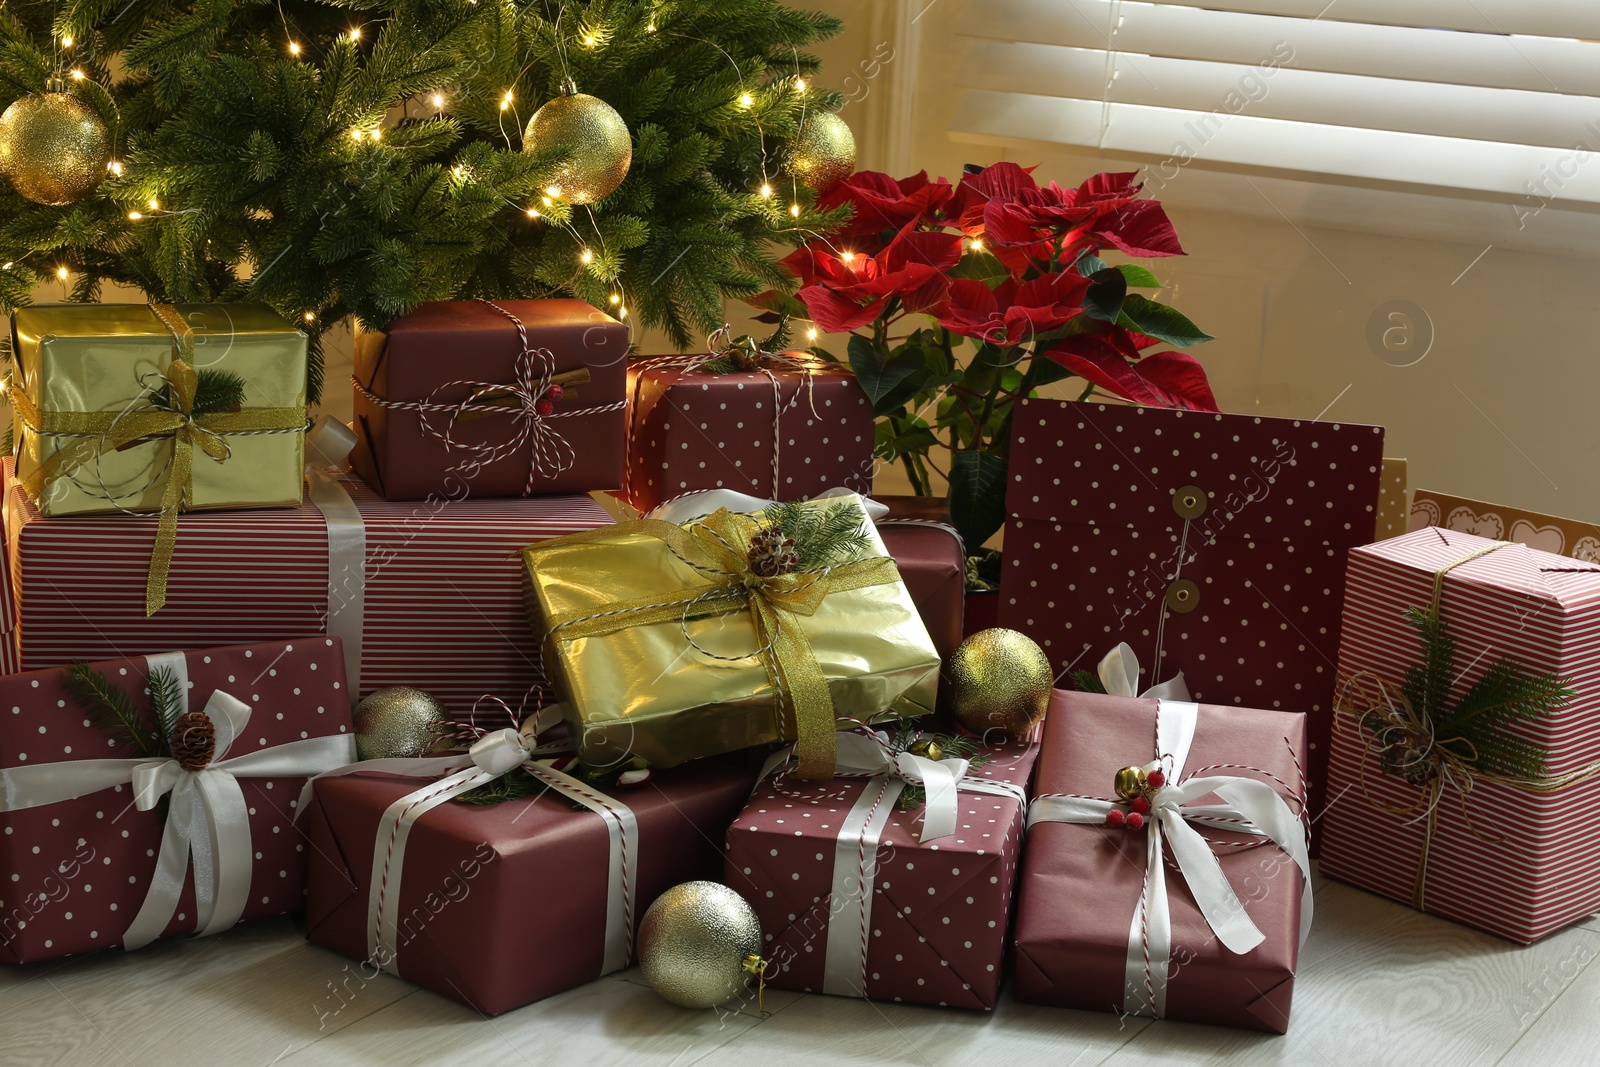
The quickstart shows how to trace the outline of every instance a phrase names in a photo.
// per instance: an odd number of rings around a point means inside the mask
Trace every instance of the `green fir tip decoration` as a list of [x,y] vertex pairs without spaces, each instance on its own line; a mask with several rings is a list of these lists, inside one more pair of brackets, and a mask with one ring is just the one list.
[[795,541],[794,550],[798,556],[797,571],[814,572],[829,566],[861,558],[873,545],[866,531],[861,509],[850,501],[834,502],[779,502],[767,507],[763,514],[766,527],[779,529]]

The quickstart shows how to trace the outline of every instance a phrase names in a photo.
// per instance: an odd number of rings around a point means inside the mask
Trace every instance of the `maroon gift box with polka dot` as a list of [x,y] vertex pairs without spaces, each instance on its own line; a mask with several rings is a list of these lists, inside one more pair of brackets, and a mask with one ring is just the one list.
[[[870,402],[853,374],[831,365],[812,373],[785,370],[714,373],[640,364],[629,368],[630,425],[623,499],[642,512],[690,491],[725,488],[769,499],[794,500],[809,498],[836,486],[870,495],[875,464],[873,457],[874,423]],[[777,383],[777,430],[774,437],[774,378]],[[774,450],[778,458],[774,484]]]
[[[1010,797],[961,791],[955,834],[921,843],[922,807],[893,811],[879,839],[863,968],[848,980],[854,994],[874,999],[984,1010],[995,1007],[1024,827],[1023,805]],[[868,786],[863,780],[802,781],[789,777],[762,782],[728,833],[725,881],[753,905],[765,935],[769,985],[809,992],[823,992],[831,920],[848,910],[833,900],[836,849],[841,825]],[[1027,786],[1039,746],[1003,743],[986,749],[994,761],[969,772],[971,776]],[[845,874],[859,885],[858,865]]]
[[1127,641],[1141,661],[1140,690],[1182,671],[1195,700],[1301,712],[1309,715],[1309,770],[1313,811],[1326,775],[1347,554],[1374,539],[1384,429],[1375,426],[1036,400],[1019,403],[1014,425],[998,623],[1027,633],[1043,646],[1059,674],[1094,667],[1116,644]]
[[[143,903],[155,869],[163,833],[166,804],[149,811],[135,810],[131,785],[121,785],[46,806],[0,813],[0,962],[30,962],[117,945]],[[246,728],[225,754],[231,757],[305,738],[350,732],[351,724],[342,653],[337,639],[315,638],[216,648],[186,653],[190,710],[199,710],[219,688],[249,705],[251,714]],[[105,733],[91,725],[69,693],[65,669],[14,674],[0,679],[0,768],[136,755],[112,746]],[[247,806],[254,863],[244,921],[301,910],[305,883],[304,837],[294,824],[295,807],[304,777],[239,778]],[[142,703],[148,663],[142,658],[101,662],[90,665]],[[162,936],[179,936],[194,932],[196,911],[191,867],[175,915]]]

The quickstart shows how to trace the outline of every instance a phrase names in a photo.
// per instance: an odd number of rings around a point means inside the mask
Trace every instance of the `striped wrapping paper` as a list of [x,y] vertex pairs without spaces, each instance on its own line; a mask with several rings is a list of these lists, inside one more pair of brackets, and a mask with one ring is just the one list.
[[[146,619],[142,592],[156,525],[155,517],[119,514],[42,518],[19,485],[6,484],[4,514],[21,670],[42,669],[78,659],[103,660],[171,650],[251,643],[324,632],[329,599],[326,524],[316,507],[192,513],[182,515],[165,608]],[[519,550],[530,543],[611,523],[610,517],[586,494],[540,498],[386,502],[353,476],[341,479],[365,519],[367,546],[361,692],[403,683],[426,690],[461,715],[482,695],[497,695],[514,706],[530,686],[544,683],[538,644],[529,627]]]
[[[1423,910],[1517,941],[1530,943],[1600,908],[1600,777],[1543,794],[1478,779],[1467,797],[1448,785],[1442,796],[1424,879]],[[1444,582],[1441,612],[1457,640],[1456,679],[1451,698],[1456,700],[1502,655],[1518,660],[1530,672],[1556,672],[1574,684],[1578,697],[1550,718],[1516,725],[1506,731],[1546,750],[1550,775],[1573,771],[1600,760],[1600,566],[1512,544],[1449,570]],[[1326,812],[1322,820],[1321,868],[1326,874],[1410,903],[1425,837],[1426,817],[1385,813],[1374,802],[1398,809],[1418,804],[1422,790],[1380,770],[1377,756],[1366,751],[1370,736],[1347,715],[1336,716]],[[1420,656],[1420,644],[1404,612],[1429,605],[1434,573],[1492,541],[1451,530],[1427,528],[1351,552],[1339,663],[1341,675],[1370,670],[1397,687]]]

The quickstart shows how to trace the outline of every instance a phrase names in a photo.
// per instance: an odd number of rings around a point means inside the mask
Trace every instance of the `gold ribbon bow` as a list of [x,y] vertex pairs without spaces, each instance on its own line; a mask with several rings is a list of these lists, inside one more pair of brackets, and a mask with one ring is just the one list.
[[117,412],[43,411],[19,389],[10,389],[10,398],[24,425],[40,436],[66,436],[78,439],[51,455],[23,482],[27,492],[36,500],[54,479],[96,462],[101,456],[145,439],[170,437],[173,443],[171,461],[164,475],[160,517],[146,584],[146,611],[149,616],[164,605],[171,561],[177,538],[178,514],[190,505],[195,448],[220,464],[232,455],[223,435],[244,433],[289,432],[305,427],[305,407],[264,408],[196,415],[192,413],[199,376],[193,365],[193,332],[173,305],[151,305],[151,311],[174,336],[174,358],[161,377],[168,387],[168,406],[154,405]]
[[[1524,777],[1487,772],[1478,767],[1478,752],[1468,739],[1461,737],[1437,737],[1430,716],[1414,706],[1403,691],[1372,671],[1357,671],[1342,677],[1334,703],[1334,711],[1352,717],[1368,734],[1365,753],[1360,761],[1360,786],[1369,804],[1396,817],[1422,812],[1426,822],[1413,883],[1412,904],[1424,911],[1425,885],[1431,848],[1437,828],[1439,810],[1447,784],[1455,787],[1463,820],[1475,837],[1486,843],[1497,843],[1475,827],[1465,804],[1477,782],[1492,782],[1536,794],[1552,794],[1600,774],[1600,760],[1561,774]],[[1420,789],[1414,802],[1397,808],[1381,801],[1368,789],[1367,774],[1370,755],[1407,782]],[[1513,543],[1496,540],[1439,569],[1434,576],[1430,611],[1436,618],[1440,610],[1444,577],[1454,568]]]
[[699,650],[718,659],[761,659],[773,685],[776,711],[791,713],[797,753],[799,778],[827,778],[833,776],[836,751],[832,695],[799,619],[814,614],[829,594],[897,581],[899,576],[893,561],[886,557],[867,557],[812,571],[764,577],[753,570],[748,557],[751,537],[761,526],[754,516],[723,510],[684,526],[656,519],[640,519],[561,538],[562,544],[640,534],[660,539],[675,556],[711,580],[666,598],[646,597],[619,600],[600,613],[567,612],[548,619],[546,640],[569,640],[606,635],[630,627],[677,621],[685,625],[685,639],[694,645],[686,630],[688,621],[748,610],[760,647],[753,652],[732,658]]

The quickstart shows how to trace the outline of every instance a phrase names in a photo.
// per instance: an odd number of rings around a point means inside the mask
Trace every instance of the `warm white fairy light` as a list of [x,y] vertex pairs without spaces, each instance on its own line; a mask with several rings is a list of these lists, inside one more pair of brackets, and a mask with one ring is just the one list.
[[754,98],[750,93],[746,92],[740,95],[739,102],[741,107],[747,109],[753,106]]
[[841,253],[841,258],[844,262],[849,263],[853,261],[856,254],[851,251],[845,251]]
[[582,39],[582,43],[587,47],[594,47],[597,42],[596,36],[587,33]]
[[85,77],[84,72],[80,69],[75,69],[71,71],[71,77],[75,80],[82,81]]
[[653,21],[646,26],[646,31],[652,33],[656,32],[656,26]]
[[112,160],[107,165],[108,171],[114,175],[121,175],[123,172],[123,167],[120,161]]
[[361,130],[357,129],[353,129],[349,132],[354,140],[359,141],[363,139],[363,134]]
[[442,109],[445,105],[446,101],[442,94],[436,93],[431,96],[431,102],[436,109]]
[[628,316],[628,310],[624,307],[619,307],[618,314],[619,319],[626,319]]
[[974,251],[982,251],[984,247],[982,240],[977,238],[972,238],[969,243],[969,247]]
[[546,188],[545,192],[547,206],[550,202],[548,198],[561,196],[563,191],[562,187],[558,185],[551,185]]
[[352,41],[359,41],[361,34],[361,30],[358,26],[349,30],[349,39]]
[[301,52],[301,46],[296,42],[291,41],[288,46],[288,50],[291,55],[298,57]]
[[548,207],[552,206],[553,201],[550,196],[546,195],[541,198],[543,206]]
[[57,268],[57,274],[58,278],[64,281],[69,278],[70,272],[68,268],[64,265]]
[[9,271],[14,265],[14,262],[8,261],[0,266],[0,270],[5,270]]
[[500,110],[504,111],[509,109],[514,98],[512,90],[506,90],[500,103]]
[[540,217],[540,213],[537,209],[531,208],[526,209],[526,213],[529,218],[536,218]]
[[70,36],[65,36],[61,38],[61,46],[69,48],[73,46],[75,40]]
[[151,199],[147,201],[148,208],[153,211],[158,210],[160,206],[158,201],[155,199]]
[[818,336],[818,331],[814,328],[808,328],[807,333],[807,339],[813,341],[817,340]]
[[801,209],[799,203],[792,203],[790,209],[791,216],[798,218],[801,213]]
[[760,194],[762,198],[769,198],[774,194],[770,184],[764,184],[760,188]]
[[462,178],[465,174],[465,166],[458,164],[451,167],[451,172],[457,179]]
[[143,218],[143,215],[137,210],[128,212],[127,217],[131,221],[138,221]]
[[807,87],[803,78],[796,78],[794,84],[797,92],[804,93]]
[[581,251],[579,258],[581,263],[587,265],[593,262],[593,253],[588,249],[586,248]]
[[304,312],[304,320],[309,323],[315,321],[316,317],[315,313],[310,311]]
[[610,303],[614,305],[620,304],[621,298],[617,293],[612,293],[609,298]]

